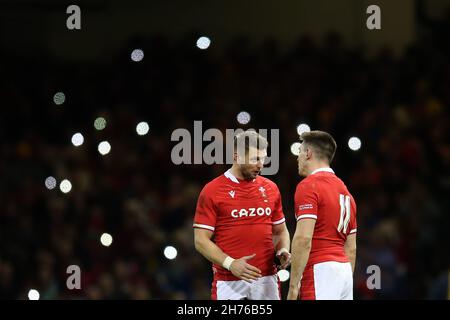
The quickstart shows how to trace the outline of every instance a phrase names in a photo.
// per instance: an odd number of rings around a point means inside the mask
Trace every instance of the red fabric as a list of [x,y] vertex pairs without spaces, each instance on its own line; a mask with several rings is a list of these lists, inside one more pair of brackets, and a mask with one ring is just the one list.
[[[224,175],[221,175],[206,185],[200,194],[194,219],[194,227],[207,228],[214,228],[214,236],[213,241],[228,255],[235,259],[254,254],[257,255],[247,262],[262,270],[262,276],[273,275],[277,271],[274,262],[274,252],[272,228],[274,223],[284,219],[280,194],[276,184],[266,178],[259,176],[251,181],[239,180],[239,184]],[[239,280],[230,272],[219,265],[213,265],[217,270],[217,280]]]
[[[328,172],[318,172],[307,177],[298,184],[295,195],[295,215],[297,220],[304,218],[311,218],[311,215],[316,216],[316,222],[312,242],[308,265],[328,261],[345,262],[349,261],[344,250],[344,245],[347,238],[351,231],[357,229],[356,216],[356,204],[352,196],[343,182],[334,173]],[[344,223],[347,216],[346,201],[348,201],[350,212],[350,217],[346,226],[338,231],[338,227],[342,216],[342,222]],[[304,214],[309,216],[302,217]]]
[[313,267],[312,265],[305,268],[301,282],[299,297],[300,300],[316,300],[314,281],[314,276]]

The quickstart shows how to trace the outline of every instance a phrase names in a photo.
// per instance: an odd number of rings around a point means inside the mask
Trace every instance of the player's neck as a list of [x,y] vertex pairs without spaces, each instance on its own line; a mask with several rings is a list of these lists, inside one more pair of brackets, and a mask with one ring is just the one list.
[[233,164],[231,168],[230,169],[231,174],[235,177],[240,180],[245,180],[245,179],[241,172],[236,165]]
[[318,169],[326,168],[330,168],[330,165],[326,163],[322,162],[318,162],[320,163],[315,163],[310,165],[308,175],[312,174],[312,173]]

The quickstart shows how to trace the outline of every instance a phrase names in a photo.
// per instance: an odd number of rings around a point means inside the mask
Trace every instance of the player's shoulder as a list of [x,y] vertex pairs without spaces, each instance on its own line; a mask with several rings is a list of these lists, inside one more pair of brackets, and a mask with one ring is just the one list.
[[259,176],[256,178],[258,183],[261,184],[266,185],[270,187],[275,190],[279,190],[279,189],[276,183],[270,179],[266,177],[260,176]]
[[348,190],[347,186],[346,185],[342,179],[335,174],[334,174],[329,177],[329,178],[331,182],[332,183],[338,186],[342,187],[347,190]]
[[304,178],[300,181],[299,181],[297,185],[297,189],[299,188],[306,187],[312,185],[316,182],[316,177],[313,175],[308,175],[308,176]]
[[214,193],[220,186],[224,184],[224,175],[221,175],[213,179],[204,185],[203,190],[202,188],[202,193]]
[[306,185],[310,184],[313,185],[317,185],[321,183],[321,182],[332,183],[343,184],[345,185],[341,179],[333,172],[319,172],[317,173],[311,174],[304,178],[299,184]]
[[301,180],[297,185],[296,190],[295,192],[296,196],[307,193],[314,193],[319,192],[320,184],[320,180],[317,179],[317,175],[313,174],[315,175],[309,175]]

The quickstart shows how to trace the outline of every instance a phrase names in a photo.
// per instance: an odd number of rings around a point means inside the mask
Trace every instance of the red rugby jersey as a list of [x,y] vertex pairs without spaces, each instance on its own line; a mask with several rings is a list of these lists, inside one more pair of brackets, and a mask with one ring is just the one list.
[[328,261],[345,262],[349,261],[344,250],[344,245],[348,235],[357,231],[356,212],[356,204],[353,197],[348,190],[343,181],[336,176],[331,168],[323,168],[316,170],[297,185],[295,196],[295,214],[297,221],[301,219],[316,219],[308,265]]
[[[205,185],[199,196],[194,221],[194,228],[203,228],[214,232],[213,241],[225,253],[235,259],[254,254],[257,256],[247,262],[260,269],[263,276],[275,274],[277,270],[274,261],[274,250],[272,230],[273,225],[285,223],[280,193],[275,183],[264,177],[258,176],[254,179],[249,181],[237,179],[229,170],[223,174]],[[231,272],[218,265],[213,264],[213,269],[217,280],[239,280]]]

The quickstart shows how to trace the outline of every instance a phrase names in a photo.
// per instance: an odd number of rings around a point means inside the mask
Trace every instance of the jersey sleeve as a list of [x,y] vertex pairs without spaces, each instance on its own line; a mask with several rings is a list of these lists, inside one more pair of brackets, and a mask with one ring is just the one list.
[[299,183],[296,189],[295,196],[295,217],[297,221],[304,219],[317,219],[318,209],[318,204],[319,200],[317,192],[313,186],[308,183],[304,181]]
[[201,192],[198,199],[194,219],[193,227],[196,228],[206,229],[214,232],[216,223],[216,219],[217,217],[212,196],[212,192],[209,192],[209,190],[206,186]]
[[352,234],[357,232],[357,222],[356,215],[357,211],[356,207],[356,203],[353,197],[351,195],[351,210],[349,226],[349,234]]
[[283,212],[281,195],[277,186],[275,185],[276,194],[276,198],[274,207],[274,211],[272,215],[272,224],[275,225],[281,224],[285,222],[285,217]]

